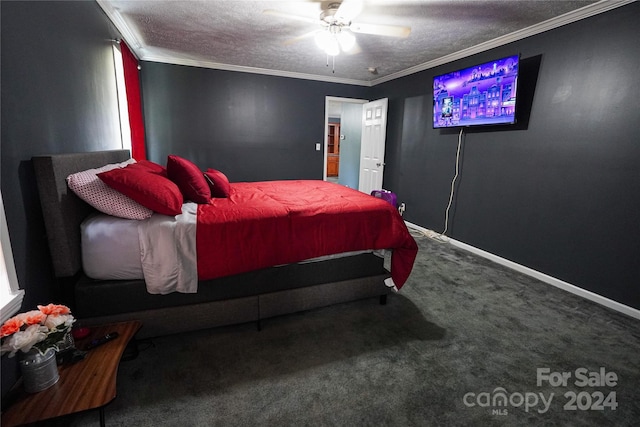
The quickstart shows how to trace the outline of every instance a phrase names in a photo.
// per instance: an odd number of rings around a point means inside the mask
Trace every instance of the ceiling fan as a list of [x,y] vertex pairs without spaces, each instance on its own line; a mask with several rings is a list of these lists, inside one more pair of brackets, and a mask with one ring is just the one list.
[[355,18],[361,13],[363,6],[363,0],[347,0],[337,1],[322,2],[322,8],[319,19],[285,13],[275,10],[264,10],[263,13],[320,25],[320,28],[287,41],[286,44],[294,43],[304,38],[313,37],[320,48],[329,56],[336,57],[340,52],[351,53],[357,53],[357,46],[355,37],[353,33],[369,34],[383,36],[404,38],[408,37],[411,31],[411,27],[354,22]]

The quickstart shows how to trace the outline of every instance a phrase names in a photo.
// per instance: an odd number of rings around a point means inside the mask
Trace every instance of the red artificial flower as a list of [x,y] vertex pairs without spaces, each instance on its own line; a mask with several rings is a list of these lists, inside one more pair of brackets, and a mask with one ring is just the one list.
[[0,337],[5,337],[13,334],[19,331],[23,324],[23,321],[16,317],[13,317],[5,322],[0,329]]
[[48,306],[43,306],[39,305],[37,306],[40,311],[46,315],[59,315],[70,314],[70,310],[67,306],[61,305],[51,304],[46,305]]
[[37,310],[33,310],[28,312],[17,315],[16,318],[19,318],[24,324],[28,326],[36,324],[40,324],[43,323],[47,316],[47,315]]

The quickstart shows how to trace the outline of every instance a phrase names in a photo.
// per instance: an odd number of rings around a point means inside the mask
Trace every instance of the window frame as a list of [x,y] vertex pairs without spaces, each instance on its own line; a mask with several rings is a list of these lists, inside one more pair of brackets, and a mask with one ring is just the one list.
[[20,289],[18,281],[8,229],[2,196],[0,191],[0,287],[0,322],[3,323],[20,310],[24,296],[24,290]]

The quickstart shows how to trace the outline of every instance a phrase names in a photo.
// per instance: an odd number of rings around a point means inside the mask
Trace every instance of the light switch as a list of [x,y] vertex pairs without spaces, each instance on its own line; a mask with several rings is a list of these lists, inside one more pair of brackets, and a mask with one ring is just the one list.
[[321,143],[316,143],[316,151],[321,151]]

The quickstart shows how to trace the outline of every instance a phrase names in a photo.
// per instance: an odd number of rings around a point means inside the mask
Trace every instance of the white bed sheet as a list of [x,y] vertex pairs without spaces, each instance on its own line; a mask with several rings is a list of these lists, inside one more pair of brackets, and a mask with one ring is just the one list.
[[[81,242],[83,270],[88,277],[98,280],[145,280],[148,292],[155,294],[165,294],[173,292],[190,293],[197,292],[197,259],[195,249],[195,234],[197,205],[193,203],[184,203],[181,215],[174,217],[156,214],[145,220],[132,220],[119,218],[104,214],[95,214],[88,217],[81,225]],[[360,251],[324,256],[300,262],[314,262],[372,252],[386,259],[389,251],[379,250],[377,251]]]
[[190,293],[197,293],[198,281],[196,245],[197,204],[188,201],[182,205],[182,214],[172,217],[155,214],[148,219],[139,222],[138,231],[141,253],[141,262],[147,291],[152,294],[168,294],[173,292]]
[[103,214],[94,214],[85,219],[81,225],[81,242],[83,270],[88,277],[99,280],[135,280],[144,279],[140,255],[140,247],[138,235],[138,220],[125,219]]
[[143,220],[129,220],[102,214],[96,214],[89,217],[81,224],[81,243],[83,270],[88,277],[99,280],[144,280],[148,292],[154,294],[166,294],[177,291],[183,293],[197,293],[196,221],[197,205],[193,203],[185,203],[182,207],[182,214],[172,217],[154,213],[150,218]]

